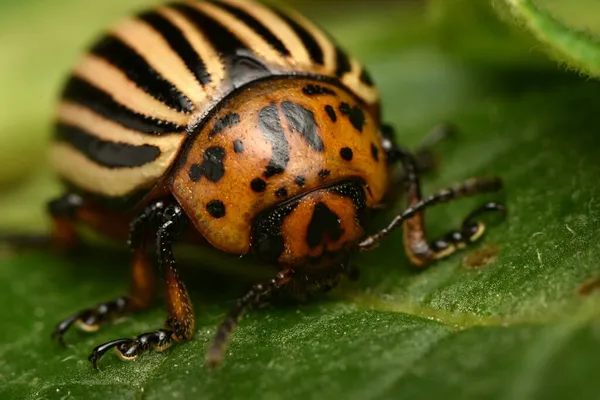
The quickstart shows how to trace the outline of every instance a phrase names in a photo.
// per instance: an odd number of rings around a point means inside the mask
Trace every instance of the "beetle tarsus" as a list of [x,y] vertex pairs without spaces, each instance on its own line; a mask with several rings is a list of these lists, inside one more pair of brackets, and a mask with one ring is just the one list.
[[148,352],[152,349],[158,351],[162,351],[169,347],[173,341],[173,331],[165,329],[160,329],[155,331],[142,334],[133,339],[125,338],[111,341],[98,346],[94,349],[88,358],[94,368],[98,370],[98,362],[104,355],[108,351],[113,348],[119,357],[123,360],[129,361],[135,359],[142,354]]
[[56,340],[63,346],[65,346],[64,335],[73,325],[77,326],[81,331],[92,332],[97,331],[101,325],[107,322],[123,316],[130,311],[129,305],[131,300],[127,297],[120,297],[112,301],[99,304],[92,308],[86,309],[61,321],[55,328],[52,334],[52,338]]
[[450,232],[439,239],[431,242],[430,246],[434,253],[437,260],[465,247],[481,238],[485,230],[485,224],[475,220],[479,216],[484,213],[493,212],[498,212],[505,216],[505,209],[503,205],[495,202],[489,202],[479,207],[466,217],[460,229]]

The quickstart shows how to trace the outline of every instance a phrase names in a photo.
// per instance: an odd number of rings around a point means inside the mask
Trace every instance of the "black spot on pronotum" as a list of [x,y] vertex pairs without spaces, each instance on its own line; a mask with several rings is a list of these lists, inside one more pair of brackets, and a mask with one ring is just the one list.
[[372,156],[375,161],[379,161],[379,151],[375,144],[372,143],[371,146],[371,152]]
[[306,141],[308,145],[318,152],[324,152],[324,145],[318,133],[318,127],[315,118],[314,113],[298,104],[288,101],[284,101],[282,104],[282,108],[283,114],[289,125],[292,130],[300,134]]
[[351,107],[348,103],[342,103],[339,108],[340,112],[348,117],[350,122],[354,128],[362,133],[365,122],[365,116],[361,108],[358,106]]
[[190,180],[194,182],[199,182],[203,175],[202,169],[200,164],[193,163],[190,167],[188,171],[188,175]]
[[204,166],[204,176],[212,182],[218,182],[223,176],[225,171],[223,163],[223,159],[226,153],[222,147],[214,146],[205,150],[204,155],[203,168]]
[[189,178],[194,182],[200,181],[203,176],[211,182],[218,182],[223,177],[225,170],[223,163],[223,159],[226,153],[222,147],[214,146],[205,150],[202,164],[192,164],[188,172]]
[[310,96],[323,95],[336,95],[336,93],[332,90],[326,87],[320,85],[310,84],[309,84],[302,89],[303,93]]
[[269,177],[282,173],[284,170],[284,169],[278,166],[276,166],[268,165],[265,170],[265,171],[263,175],[268,178]]
[[341,224],[341,219],[323,203],[319,201],[316,205],[313,212],[312,217],[307,229],[306,242],[310,248],[314,248],[320,245],[324,239],[324,235],[328,235],[329,239],[333,241],[339,240],[343,234],[343,230]]
[[260,193],[265,191],[266,189],[266,182],[262,179],[260,178],[256,178],[251,181],[251,189],[255,192]]
[[325,108],[325,110],[332,122],[336,122],[337,120],[337,116],[334,109],[331,105],[326,105]]
[[218,200],[211,200],[206,206],[206,208],[209,214],[213,217],[218,219],[223,217],[226,215],[226,211],[225,206],[222,201]]
[[209,133],[208,137],[210,139],[215,135],[221,132],[227,128],[240,122],[240,116],[235,113],[230,113],[219,119],[215,123],[212,130]]
[[324,179],[330,176],[331,172],[330,170],[324,169],[322,170],[320,170],[318,174],[320,178]]
[[259,125],[262,135],[270,142],[272,149],[272,155],[264,174],[266,178],[282,173],[285,169],[289,161],[289,155],[288,142],[280,122],[279,112],[276,104],[272,104],[260,110],[259,117]]
[[236,139],[233,143],[233,149],[235,153],[240,153],[244,152],[244,145],[242,141],[238,139]]
[[343,159],[347,161],[351,161],[353,158],[353,153],[352,149],[348,147],[345,147],[340,150],[340,155]]
[[294,182],[297,186],[302,187],[305,185],[306,181],[305,177],[303,176],[297,176],[294,180]]
[[288,196],[288,192],[286,188],[284,187],[280,187],[275,193],[276,196],[282,198],[284,198]]

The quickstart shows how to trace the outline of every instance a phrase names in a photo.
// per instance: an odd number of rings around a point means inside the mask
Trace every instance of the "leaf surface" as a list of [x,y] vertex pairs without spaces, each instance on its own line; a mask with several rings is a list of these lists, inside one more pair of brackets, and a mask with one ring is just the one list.
[[[223,367],[210,373],[204,366],[204,350],[226,310],[261,271],[231,257],[200,251],[200,262],[186,266],[182,274],[192,294],[198,318],[197,333],[192,342],[124,364],[110,353],[101,362],[101,372],[92,371],[86,357],[95,345],[119,337],[129,337],[161,326],[165,315],[162,305],[108,327],[93,335],[70,331],[66,339],[72,345],[64,351],[48,339],[55,322],[77,310],[120,295],[127,290],[127,253],[114,250],[84,249],[70,258],[38,251],[21,253],[0,249],[0,320],[0,399],[175,399],[179,398],[234,399],[395,399],[400,398],[525,399],[596,398],[599,388],[597,373],[600,367],[600,189],[599,82],[583,80],[531,52],[531,42],[495,18],[492,10],[477,10],[457,24],[450,21],[469,14],[445,15],[432,22],[421,7],[352,7],[342,16],[326,6],[306,10],[368,64],[382,91],[385,119],[397,127],[399,141],[413,148],[438,122],[451,121],[459,128],[457,136],[436,146],[441,168],[424,179],[427,193],[473,176],[498,175],[505,179],[506,191],[493,198],[505,201],[509,210],[507,221],[492,223],[482,243],[420,272],[412,269],[401,251],[401,233],[394,233],[380,249],[354,258],[362,273],[359,282],[346,282],[331,293],[303,304],[274,307],[254,311],[240,324]],[[64,0],[51,7],[46,3],[29,1],[0,13],[1,38],[10,33],[16,40],[0,42],[5,61],[0,68],[0,104],[6,112],[0,115],[0,157],[3,161],[0,182],[7,182],[0,194],[0,228],[37,231],[46,227],[42,204],[60,189],[50,174],[42,161],[53,97],[65,72],[79,49],[106,22],[143,3],[111,0],[92,5]],[[457,226],[471,209],[486,199],[480,198],[450,204],[427,212],[429,233],[435,237]],[[478,17],[482,11],[494,28],[489,32]],[[452,43],[439,35],[454,25]],[[374,229],[392,217],[390,213],[374,221]],[[38,27],[29,32],[22,21]]]

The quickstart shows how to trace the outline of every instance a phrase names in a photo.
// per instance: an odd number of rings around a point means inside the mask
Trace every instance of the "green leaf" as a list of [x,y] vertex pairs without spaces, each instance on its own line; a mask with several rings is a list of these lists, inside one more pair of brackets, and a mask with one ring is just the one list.
[[[597,398],[600,342],[600,187],[596,184],[600,171],[600,124],[598,118],[600,82],[584,80],[532,55],[530,43],[499,25],[492,35],[481,24],[480,11],[493,21],[491,9],[474,11],[469,19],[458,13],[451,43],[437,35],[452,24],[447,19],[432,26],[419,7],[383,7],[351,8],[342,16],[326,7],[306,10],[368,64],[382,91],[385,119],[398,127],[398,141],[414,148],[430,128],[442,121],[452,121],[459,129],[458,136],[437,146],[441,168],[424,179],[426,193],[472,176],[499,175],[505,180],[506,190],[496,198],[505,201],[510,212],[507,221],[491,224],[482,243],[420,272],[411,268],[402,251],[400,232],[393,234],[380,249],[354,258],[363,273],[358,282],[346,282],[331,293],[302,304],[285,305],[252,311],[237,330],[223,367],[211,372],[204,367],[204,351],[224,314],[247,285],[273,272],[209,250],[192,251],[200,261],[186,261],[182,275],[192,294],[198,318],[196,335],[192,341],[126,364],[109,353],[100,363],[101,372],[93,371],[86,358],[95,344],[161,327],[165,314],[163,305],[92,334],[68,332],[69,349],[61,349],[48,339],[55,322],[77,310],[126,292],[128,255],[122,251],[86,248],[71,257],[36,251],[20,253],[0,248],[0,321],[0,399],[174,399],[178,398],[279,399],[347,398],[356,400],[411,398],[512,399]],[[0,228],[16,230],[44,229],[43,203],[60,189],[39,158],[43,151],[52,102],[63,73],[85,41],[109,19],[136,5],[114,0],[89,4],[63,0],[64,7],[31,1],[0,14],[0,37],[14,37],[13,41],[0,41],[0,50],[8,61],[0,67],[0,102],[6,112],[0,115],[0,153],[2,182],[8,182],[0,196]],[[435,237],[458,225],[471,209],[486,199],[480,198],[454,203],[427,212],[429,232]],[[46,171],[29,180],[22,170],[33,160]],[[382,225],[392,216],[388,214],[374,221],[374,227]],[[62,27],[70,20],[80,35]]]
[[[600,78],[600,38],[593,35],[591,31],[577,28],[566,24],[561,20],[537,5],[535,1],[529,0],[503,0],[513,14],[520,22],[522,26],[548,47],[549,53],[562,63],[584,74],[596,78]],[[577,4],[580,13],[588,13],[597,16],[600,9],[597,4],[588,3],[590,4]]]

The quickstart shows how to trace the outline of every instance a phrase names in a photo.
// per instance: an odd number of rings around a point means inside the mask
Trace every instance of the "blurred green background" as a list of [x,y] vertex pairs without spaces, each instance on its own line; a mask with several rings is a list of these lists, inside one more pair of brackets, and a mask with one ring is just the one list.
[[[0,399],[174,398],[317,399],[329,397],[354,399],[445,398],[502,399],[598,398],[600,357],[600,251],[599,211],[600,141],[600,84],[548,58],[543,46],[512,20],[504,1],[462,0],[400,1],[299,1],[289,2],[330,31],[339,42],[367,65],[381,89],[385,120],[397,126],[399,141],[413,148],[438,122],[451,121],[459,127],[459,136],[438,146],[441,168],[426,179],[426,192],[472,176],[499,174],[506,182],[506,191],[496,198],[506,201],[510,212],[507,221],[493,226],[481,244],[423,271],[414,271],[399,250],[400,234],[394,234],[380,250],[355,258],[363,274],[357,283],[345,283],[334,292],[305,304],[253,311],[235,334],[229,355],[220,371],[208,372],[203,365],[204,350],[224,312],[260,271],[234,259],[211,252],[200,252],[201,261],[184,270],[198,314],[198,331],[193,342],[125,364],[110,355],[102,361],[100,374],[92,370],[85,358],[93,346],[116,337],[131,336],[161,325],[165,314],[162,306],[91,335],[75,332],[68,334],[69,350],[60,349],[48,339],[54,322],[78,309],[119,295],[127,289],[127,253],[88,249],[68,258],[39,251],[18,252],[0,247],[0,320]],[[110,22],[155,1],[0,0],[0,229],[7,231],[40,231],[47,228],[43,202],[61,191],[45,160],[51,118],[60,85],[80,53]],[[600,2],[593,0],[536,0],[536,4],[565,24],[565,29],[600,34]],[[441,234],[457,224],[482,198],[444,206],[427,214],[431,234]]]

